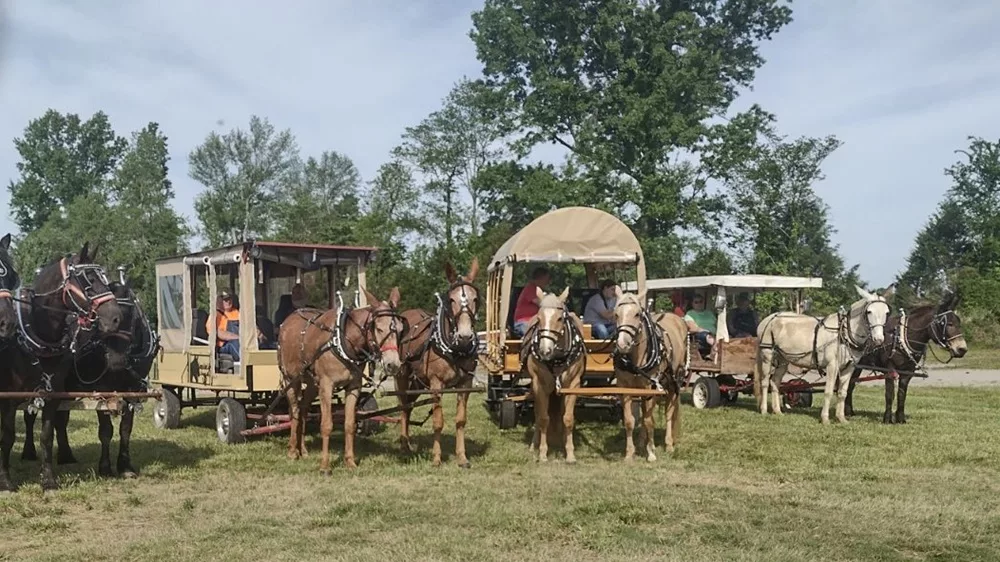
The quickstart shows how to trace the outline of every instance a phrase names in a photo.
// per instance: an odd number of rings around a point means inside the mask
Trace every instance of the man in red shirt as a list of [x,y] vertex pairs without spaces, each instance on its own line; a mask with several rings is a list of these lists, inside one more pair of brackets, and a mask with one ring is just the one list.
[[516,302],[514,316],[514,334],[519,337],[523,337],[528,324],[539,311],[539,301],[537,295],[537,288],[541,288],[543,291],[547,288],[551,281],[551,276],[549,270],[544,267],[538,267],[533,271],[531,280],[524,288],[521,292]]

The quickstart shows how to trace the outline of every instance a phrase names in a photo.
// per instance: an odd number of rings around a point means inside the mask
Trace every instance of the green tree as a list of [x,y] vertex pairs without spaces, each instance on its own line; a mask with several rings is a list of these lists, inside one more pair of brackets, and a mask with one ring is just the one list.
[[772,0],[744,0],[681,2],[620,0],[487,0],[483,9],[473,14],[473,37],[479,59],[484,65],[485,83],[501,101],[494,110],[521,139],[515,146],[522,155],[539,143],[558,143],[575,155],[595,184],[616,200],[616,207],[638,209],[632,222],[640,238],[654,240],[654,253],[666,257],[665,245],[671,244],[679,226],[707,228],[706,215],[721,213],[720,200],[709,195],[689,164],[677,163],[676,156],[699,151],[714,130],[707,120],[726,115],[740,88],[749,87],[762,62],[757,43],[767,40],[791,19],[791,9]]
[[10,208],[15,222],[22,232],[30,232],[43,226],[52,216],[57,215],[77,198],[83,196],[101,194],[127,147],[127,141],[115,134],[105,113],[98,112],[84,122],[77,114],[66,114],[50,109],[41,117],[30,121],[21,137],[13,141],[21,160],[16,165],[20,177],[9,183],[8,189],[11,194]]
[[338,244],[347,244],[353,242],[355,237],[354,228],[359,210],[358,196],[361,185],[361,176],[352,160],[345,155],[331,151],[322,153],[319,159],[311,157],[307,159],[293,180],[278,187],[274,206],[275,232],[277,238],[284,241]]
[[265,119],[252,115],[248,131],[237,128],[223,135],[211,132],[202,144],[189,154],[190,176],[207,188],[196,197],[195,206],[203,234],[211,246],[218,246],[239,243],[249,238],[266,236],[272,228],[274,202],[281,187],[293,180],[299,164],[297,144],[290,130],[278,131]]
[[[478,82],[462,80],[454,87],[445,100],[442,108],[432,113],[416,126],[407,128],[403,136],[403,142],[393,152],[395,158],[411,166],[424,182],[423,199],[426,216],[438,227],[431,231],[434,242],[452,253],[456,251],[456,240],[465,233],[477,238],[481,229],[481,192],[475,179],[481,169],[503,155],[497,144],[503,136],[500,126],[487,114],[491,93]],[[467,196],[470,203],[466,204],[463,194]]]

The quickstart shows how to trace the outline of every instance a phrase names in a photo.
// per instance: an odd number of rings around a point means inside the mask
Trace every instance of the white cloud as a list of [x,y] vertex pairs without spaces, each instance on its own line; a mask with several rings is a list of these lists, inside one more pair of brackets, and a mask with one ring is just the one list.
[[[7,6],[0,50],[0,173],[13,178],[16,155],[9,140],[20,134],[25,124],[48,108],[88,115],[103,108],[121,134],[157,120],[170,138],[178,210],[193,219],[193,198],[201,187],[187,177],[186,155],[211,129],[246,126],[250,113],[267,116],[277,127],[293,130],[304,154],[333,149],[350,155],[369,179],[404,131],[436,108],[456,80],[480,73],[468,32],[477,2],[359,2],[303,0],[293,3],[194,0],[66,3],[47,0],[19,0]],[[795,21],[762,49],[768,62],[740,106],[756,101],[778,115],[782,131],[792,136],[835,134],[846,143],[827,163],[827,180],[817,187],[831,207],[836,236],[849,263],[862,263],[862,275],[876,284],[886,284],[903,265],[913,236],[949,185],[942,173],[969,134],[998,137],[1000,114],[993,108],[1000,89],[1000,44],[989,41],[990,31],[1000,27],[1000,7],[983,0],[947,11],[935,3],[848,1],[793,4]],[[0,231],[14,228],[7,217],[0,217]],[[4,189],[0,204],[9,201]]]

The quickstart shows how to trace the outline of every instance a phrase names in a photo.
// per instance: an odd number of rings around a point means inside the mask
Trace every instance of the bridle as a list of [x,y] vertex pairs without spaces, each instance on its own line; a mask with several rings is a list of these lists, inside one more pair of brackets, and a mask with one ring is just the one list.
[[[55,289],[42,293],[35,293],[33,297],[43,297],[50,296],[60,293],[61,301],[66,308],[76,315],[79,326],[84,330],[90,330],[97,319],[99,310],[101,306],[116,299],[109,287],[110,284],[103,268],[96,264],[70,264],[68,258],[64,257],[60,260],[59,265],[62,278],[60,284]],[[98,288],[99,283],[103,286],[103,290]]]
[[[639,309],[637,325],[625,324],[618,324],[614,335],[616,339],[621,334],[629,335],[629,342],[624,350],[620,350],[616,344],[611,354],[615,367],[624,371],[647,378],[657,390],[662,390],[659,380],[649,375],[663,360],[662,330],[652,319],[647,309],[637,302],[630,300],[622,300],[615,304],[616,311],[625,306],[634,306]],[[640,365],[631,358],[631,354],[639,344],[639,334],[644,331],[647,336],[647,344],[646,353]]]
[[[849,319],[854,315],[853,309],[849,314],[842,309],[838,312],[841,336],[846,340],[849,346],[856,350],[862,350],[871,346],[871,335],[875,328],[882,327],[884,333],[886,324],[891,316],[892,308],[884,298],[877,295],[875,300],[866,300],[860,314],[867,328],[867,335],[864,342],[858,342],[850,325]],[[887,308],[885,319],[880,323],[872,323],[868,314],[871,307],[876,304],[884,304]]]
[[[540,319],[542,309],[558,309],[562,328],[557,330],[543,327],[539,321],[531,328],[533,332],[530,342],[530,353],[539,362],[545,365],[552,371],[565,367],[578,358],[582,352],[583,348],[582,334],[579,334],[566,306],[562,305],[558,307],[546,306],[540,306],[538,315]],[[557,353],[548,359],[542,358],[539,353],[539,343],[543,340],[549,340],[561,354]],[[561,384],[560,377],[555,377],[557,389]]]
[[[435,317],[434,329],[431,335],[431,339],[442,355],[453,357],[466,357],[475,355],[479,345],[479,338],[475,328],[478,316],[478,291],[475,286],[463,279],[459,279],[452,283],[446,293],[447,299],[442,298],[442,293],[435,293],[438,302],[438,306]],[[457,334],[459,320],[466,315],[473,327],[473,337],[471,343],[466,347],[460,349]],[[460,289],[457,302],[459,310],[454,312],[454,306],[447,306],[446,314],[446,304],[454,305],[456,301],[452,294],[456,289]],[[470,299],[468,293],[469,287],[474,292],[474,296]],[[451,335],[448,339],[449,329]]]

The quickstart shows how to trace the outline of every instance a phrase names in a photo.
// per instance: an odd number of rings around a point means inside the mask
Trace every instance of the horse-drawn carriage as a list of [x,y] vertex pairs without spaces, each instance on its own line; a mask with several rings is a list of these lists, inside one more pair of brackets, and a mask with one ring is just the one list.
[[[686,385],[692,388],[692,402],[697,409],[714,408],[735,401],[740,394],[753,394],[753,373],[759,344],[754,325],[753,333],[730,334],[729,317],[734,311],[737,295],[744,294],[749,302],[751,312],[757,295],[762,292],[781,292],[786,296],[782,309],[803,313],[803,290],[822,288],[822,278],[761,275],[716,275],[647,280],[647,298],[652,299],[669,296],[672,307],[683,307],[697,295],[703,298],[707,309],[713,310],[716,315],[715,347],[709,353],[703,354],[694,338],[688,340],[689,363]],[[797,377],[782,386],[782,393],[788,406],[811,406],[812,394],[801,377],[807,370],[792,366],[788,372]],[[635,283],[626,283],[626,289],[635,290]],[[765,316],[759,313],[757,321]]]
[[[163,389],[154,411],[154,424],[161,428],[177,428],[182,407],[215,406],[218,438],[225,443],[237,443],[249,436],[284,431],[290,427],[289,415],[271,413],[283,397],[276,345],[280,322],[297,308],[312,306],[329,309],[341,304],[364,306],[365,268],[374,258],[377,248],[255,241],[156,260],[157,306],[162,349],[151,379]],[[371,433],[384,418],[371,415],[378,409],[370,383],[359,400],[359,431]],[[239,334],[232,343],[221,338],[219,332]]]
[[[518,266],[546,264],[579,264],[583,266],[587,288],[569,288],[568,303],[570,309],[582,317],[588,299],[599,291],[600,279],[609,278],[621,283],[631,278],[641,291],[645,288],[646,274],[642,249],[633,232],[621,221],[604,211],[587,207],[569,207],[555,210],[538,217],[505,242],[497,251],[488,266],[488,282],[486,304],[485,352],[481,358],[488,372],[486,405],[496,417],[501,428],[513,428],[532,405],[529,393],[529,378],[522,368],[521,339],[514,331],[516,303],[524,286],[515,283]],[[611,358],[612,342],[593,335],[593,326],[583,323],[583,338],[587,359],[578,407],[610,408],[620,420],[620,400],[610,397],[619,392],[613,387],[615,371]]]

